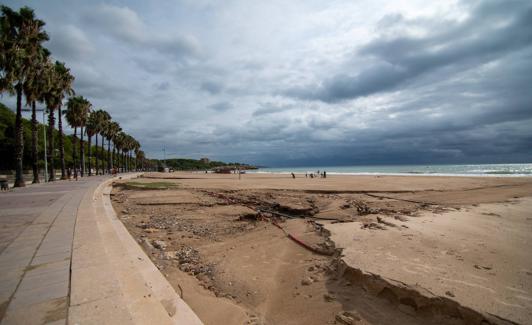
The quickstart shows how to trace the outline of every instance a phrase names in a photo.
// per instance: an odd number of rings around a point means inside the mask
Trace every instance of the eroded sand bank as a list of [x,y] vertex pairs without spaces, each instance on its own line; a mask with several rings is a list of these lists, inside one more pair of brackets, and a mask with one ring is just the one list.
[[[240,181],[236,175],[181,173],[164,174],[154,173],[136,181],[147,184],[172,184],[161,189],[148,190],[137,187],[117,186],[113,192],[113,203],[120,218],[162,271],[206,324],[328,324],[416,324],[439,323],[446,324],[531,322],[532,256],[529,252],[532,230],[532,178],[465,177],[331,176],[325,179],[292,178],[288,175],[243,175]],[[291,235],[312,249],[305,248],[286,235]]]

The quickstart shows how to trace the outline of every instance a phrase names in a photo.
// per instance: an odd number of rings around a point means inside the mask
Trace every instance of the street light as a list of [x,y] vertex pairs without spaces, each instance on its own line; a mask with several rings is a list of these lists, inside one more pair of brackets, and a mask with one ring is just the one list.
[[[43,108],[39,109],[34,109],[37,111],[42,111],[43,113],[43,130],[44,150],[44,165],[45,163],[44,172],[44,181],[48,183],[48,177],[47,158],[47,152],[46,133],[46,109]],[[32,110],[30,109],[22,109],[22,111],[28,112],[32,112]]]

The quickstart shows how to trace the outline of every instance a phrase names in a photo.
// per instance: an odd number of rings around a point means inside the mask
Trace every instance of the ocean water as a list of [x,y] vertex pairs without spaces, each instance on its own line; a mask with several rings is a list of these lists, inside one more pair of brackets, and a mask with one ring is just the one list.
[[450,165],[390,165],[386,166],[382,165],[374,166],[336,166],[302,167],[264,168],[247,172],[262,173],[308,173],[320,171],[321,172],[325,171],[331,175],[339,174],[342,175],[421,175],[444,176],[452,175],[453,176],[497,176],[501,177],[516,176],[532,176],[532,163],[527,164],[484,164]]

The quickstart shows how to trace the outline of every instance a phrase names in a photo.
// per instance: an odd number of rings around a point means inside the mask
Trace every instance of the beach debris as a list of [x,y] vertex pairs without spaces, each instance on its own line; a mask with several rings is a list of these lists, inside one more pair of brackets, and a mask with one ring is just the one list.
[[195,249],[193,247],[187,246],[183,246],[175,253],[177,258],[179,262],[183,264],[186,263],[198,264],[200,259],[199,252]]
[[315,207],[307,200],[301,200],[297,198],[287,197],[278,197],[275,201],[273,208],[278,211],[287,213],[292,215],[305,216],[312,216],[317,212]]
[[371,223],[364,223],[361,227],[361,229],[371,229],[386,230],[386,227],[383,226],[379,224],[374,222],[369,222]]
[[309,277],[305,277],[301,282],[301,284],[307,286],[313,283],[313,280]]
[[493,268],[490,266],[484,266],[475,264],[474,266],[476,269],[483,270],[490,270]]
[[372,209],[364,203],[360,201],[352,201],[352,205],[354,205],[359,215],[365,215],[373,213]]
[[398,226],[393,223],[389,222],[378,216],[377,215],[377,219],[378,223],[381,223],[388,226],[392,227],[396,227]]
[[445,294],[450,297],[455,297],[455,295],[450,291],[446,291]]
[[407,222],[408,220],[409,219],[405,217],[400,215],[396,215],[395,214],[394,219],[404,222]]
[[325,301],[327,302],[331,302],[336,300],[336,297],[334,295],[330,294],[324,294],[323,296]]
[[356,314],[351,312],[344,311],[339,313],[335,316],[336,321],[340,323],[340,324],[351,325],[356,324],[361,320],[360,316]]
[[146,248],[151,249],[153,248],[153,246],[149,240],[148,238],[141,238],[143,239],[139,239],[139,242],[145,246]]
[[161,250],[165,250],[167,246],[166,242],[162,240],[153,240],[152,243],[153,247],[154,247]]
[[166,252],[162,252],[161,257],[162,259],[166,260],[170,260],[177,259],[176,252],[177,251],[164,251]]

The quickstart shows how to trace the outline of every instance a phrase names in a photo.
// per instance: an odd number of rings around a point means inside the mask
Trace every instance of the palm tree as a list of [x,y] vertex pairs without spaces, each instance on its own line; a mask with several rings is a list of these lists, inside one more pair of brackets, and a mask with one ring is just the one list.
[[125,132],[119,131],[115,138],[115,144],[117,151],[117,159],[120,172],[121,171],[125,171],[124,165],[123,154],[123,150],[125,146],[126,136]]
[[115,136],[121,129],[118,123],[114,121],[109,121],[106,126],[104,133],[107,139],[107,168],[108,172],[110,172],[113,166],[112,165],[112,157],[110,148],[111,146],[111,142]]
[[139,149],[136,153],[137,163],[139,167],[140,164],[140,170],[143,171],[144,169],[145,154],[144,151],[140,150]]
[[[98,145],[98,135],[101,134],[106,122],[110,117],[110,115],[105,111],[101,109],[98,110],[94,112],[93,111],[94,117],[94,121],[93,128],[95,133],[94,134],[96,141],[95,145],[96,153],[97,153],[99,148]],[[98,159],[98,155],[95,154],[96,162],[95,169],[96,167],[96,172],[97,176],[99,173],[100,167],[100,162]],[[103,162],[102,164],[102,168],[101,169],[103,175]],[[103,136],[102,138],[102,144],[103,142]]]
[[113,143],[113,150],[111,153],[112,167],[117,166],[116,158],[116,140],[118,136],[118,135],[122,129],[118,123],[115,122],[113,122],[117,124],[114,127],[113,131],[111,135],[111,140]]
[[16,94],[17,101],[15,127],[16,131],[15,148],[16,168],[15,187],[21,187],[26,186],[23,177],[23,154],[24,150],[22,116],[22,101],[23,85],[32,73],[31,63],[35,58],[42,43],[48,40],[48,35],[42,29],[45,24],[43,21],[36,19],[34,11],[28,7],[23,7],[17,12],[6,6],[1,5],[0,28],[0,68],[1,72],[0,81],[0,92],[8,92],[12,94]]
[[63,63],[56,61],[54,68],[55,73],[54,74],[55,78],[53,80],[57,88],[56,91],[57,95],[59,98],[57,109],[58,109],[58,121],[59,141],[59,145],[61,168],[61,179],[66,179],[67,177],[65,170],[66,168],[65,164],[64,149],[64,136],[62,126],[62,101],[65,95],[71,96],[75,94],[74,90],[72,89],[72,85],[75,77],[70,74],[70,70]]
[[70,73],[70,70],[62,62],[56,61],[53,65],[50,70],[49,85],[44,97],[48,110],[49,115],[48,116],[49,123],[48,134],[49,141],[48,152],[49,165],[50,171],[49,181],[55,181],[54,156],[54,150],[53,131],[55,127],[55,110],[58,110],[59,152],[60,150],[61,170],[61,179],[66,179],[64,156],[64,146],[62,124],[62,113],[61,109],[63,100],[66,95],[73,95],[72,85],[74,78]]
[[83,104],[81,108],[80,117],[80,148],[81,166],[82,164],[81,173],[82,178],[85,174],[85,149],[83,137],[84,133],[84,128],[86,124],[88,116],[90,112],[92,104],[87,100],[83,98]]
[[49,51],[41,46],[31,66],[32,72],[30,76],[25,82],[23,86],[23,91],[26,98],[26,102],[32,109],[32,118],[31,122],[32,128],[32,155],[33,183],[39,183],[38,160],[38,147],[37,134],[38,124],[36,114],[36,101],[43,101],[43,97],[47,87],[49,74],[47,70],[49,66]]
[[88,139],[88,175],[92,177],[92,156],[91,154],[92,150],[91,145],[92,147],[92,137],[96,135],[97,135],[97,116],[95,112],[91,112],[87,120],[86,127],[86,132]]
[[82,178],[84,175],[85,164],[84,157],[83,133],[83,129],[87,121],[87,117],[90,111],[91,103],[82,96],[77,96],[69,98],[67,105],[67,109],[65,112],[65,116],[70,126],[74,128],[73,156],[74,165],[77,169],[76,158],[77,127],[81,128],[80,129],[80,141],[79,145],[80,163],[80,171]]
[[77,167],[77,152],[76,148],[77,140],[78,116],[78,110],[77,112],[79,106],[77,102],[76,97],[71,97],[67,103],[67,108],[64,112],[66,120],[69,125],[74,128],[74,133],[72,143],[72,150],[73,168],[76,169]]
[[105,163],[106,161],[104,144],[106,131],[108,128],[108,126],[111,121],[111,117],[109,113],[105,111],[102,115],[101,126],[100,132],[101,138],[101,153],[102,161],[101,163],[102,175],[106,173],[105,170]]
[[131,136],[127,134],[126,139],[125,152],[127,164],[127,170],[129,173],[132,169],[132,154],[136,146],[137,141]]
[[[85,147],[83,144],[83,129],[87,123],[87,118],[91,108],[91,103],[86,99],[82,96],[76,96],[74,97],[70,97],[68,101],[67,108],[65,116],[70,126],[74,128],[74,146],[72,154],[72,157],[76,157],[77,128],[80,127],[79,159],[80,157],[80,171],[82,178],[85,174]],[[74,164],[77,168],[76,162],[74,158]]]
[[137,162],[137,155],[140,149],[140,144],[137,140],[133,138],[132,145],[132,155],[133,153],[135,154],[134,165],[134,169],[136,172],[138,167]]

